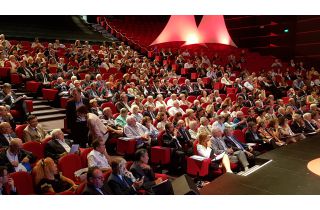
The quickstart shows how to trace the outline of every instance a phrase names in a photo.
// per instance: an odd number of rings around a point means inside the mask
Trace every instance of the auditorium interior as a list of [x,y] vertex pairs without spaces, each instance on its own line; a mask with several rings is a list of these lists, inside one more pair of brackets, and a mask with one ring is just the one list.
[[320,141],[320,72],[320,16],[312,15],[93,15],[57,15],[53,16],[23,15],[16,16],[0,15],[0,195],[209,195],[320,195]]

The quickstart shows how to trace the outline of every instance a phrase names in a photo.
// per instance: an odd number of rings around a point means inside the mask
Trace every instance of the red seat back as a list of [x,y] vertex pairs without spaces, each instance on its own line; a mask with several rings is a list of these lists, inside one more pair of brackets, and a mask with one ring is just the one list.
[[246,143],[245,139],[245,135],[242,130],[235,130],[234,129],[233,134],[240,142],[245,143]]
[[36,156],[38,160],[44,157],[44,149],[43,144],[39,143],[40,142],[31,141],[29,142],[27,142],[22,145],[22,148],[27,151],[31,152]]
[[23,131],[27,126],[27,124],[22,124],[24,125],[17,125],[15,129],[15,132],[18,138],[22,139],[23,137]]
[[81,153],[80,158],[81,156],[81,160],[82,166],[83,168],[88,167],[88,163],[87,156],[93,149],[94,148],[88,148],[84,149]]
[[13,179],[17,190],[17,193],[20,195],[30,195],[35,194],[35,191],[33,185],[33,180],[31,174],[27,173],[29,172],[24,172],[20,171],[22,172],[15,172],[10,174],[10,175]]
[[58,167],[62,174],[68,178],[72,179],[72,180],[76,181],[76,179],[74,175],[74,172],[82,168],[81,159],[79,155],[75,154],[69,154],[60,158],[58,162]]
[[117,113],[118,112],[116,107],[115,106],[112,102],[106,102],[102,104],[101,107],[102,111],[105,107],[110,107],[110,109],[111,109],[113,114]]

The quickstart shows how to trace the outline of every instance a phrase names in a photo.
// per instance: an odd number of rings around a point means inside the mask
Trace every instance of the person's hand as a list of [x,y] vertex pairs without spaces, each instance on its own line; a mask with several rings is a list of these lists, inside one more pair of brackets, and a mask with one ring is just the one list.
[[144,175],[140,180],[136,180],[133,184],[134,187],[136,188],[140,188],[142,185],[144,181]]
[[69,191],[75,192],[77,190],[78,186],[79,185],[72,185],[74,186],[70,187]]
[[15,188],[14,184],[14,182],[13,178],[9,177],[11,178],[8,178],[8,184],[10,187],[13,192]]
[[254,149],[250,146],[248,146],[249,151],[252,152],[253,150]]
[[228,154],[232,154],[233,153],[233,149],[232,148],[228,148],[227,150]]
[[11,163],[14,167],[18,167],[19,163],[18,161],[12,161]]
[[155,184],[157,185],[161,183],[163,181],[161,177],[159,177],[159,178],[155,180]]
[[28,163],[29,162],[29,158],[27,157],[26,157],[20,162],[24,163]]
[[253,154],[251,152],[247,151],[244,152],[249,156],[247,157],[253,157]]

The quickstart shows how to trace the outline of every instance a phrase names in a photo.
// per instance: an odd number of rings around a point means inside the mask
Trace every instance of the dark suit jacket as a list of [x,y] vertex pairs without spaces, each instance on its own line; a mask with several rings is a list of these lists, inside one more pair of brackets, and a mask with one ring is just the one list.
[[[229,138],[231,137],[225,136],[224,139],[226,144],[228,148],[232,148],[234,152],[235,151],[241,150],[241,149],[237,147],[237,145]],[[247,145],[241,142],[234,136],[233,137],[235,141],[237,141],[238,144],[242,145],[242,146],[245,150],[249,147]]]
[[152,113],[148,111],[144,111],[143,114],[143,116],[147,116],[151,118],[151,119],[155,119],[157,115],[155,114],[157,113],[153,112],[155,118],[152,118],[151,114]]
[[[62,147],[58,141],[54,139],[54,140],[49,141],[45,147],[45,155],[46,157],[50,157],[55,160],[59,159],[61,154],[65,152],[67,152],[66,151],[63,146]],[[72,144],[70,140],[66,139],[65,138],[65,142],[71,147]]]
[[[73,130],[74,126],[75,128],[77,116],[76,110],[76,107],[74,99],[72,99],[68,101],[66,107],[66,116],[68,129],[69,128]],[[89,109],[89,100],[86,98],[82,98],[82,100],[83,104],[87,106]]]
[[[36,81],[40,82],[44,82],[44,75],[42,73],[38,73],[37,75],[36,73]],[[47,79],[48,82],[51,81],[51,78],[50,78],[48,73],[45,73],[45,75]]]
[[144,182],[142,186],[143,189],[150,190],[153,185],[154,187],[155,183],[155,179],[156,181],[155,175],[152,169],[143,169],[140,165],[135,162],[134,162],[130,169],[130,170],[135,178],[138,179],[142,179],[140,178],[144,177]]
[[163,146],[165,147],[169,147],[175,149],[182,149],[177,143],[177,139],[182,147],[183,144],[180,143],[179,139],[174,138],[172,135],[167,132],[165,132],[163,136]]
[[[11,100],[11,98],[8,94],[7,96],[2,90],[0,93],[0,100],[3,100],[3,103],[7,105],[12,106],[13,104]],[[17,99],[16,94],[12,91],[11,91],[13,99],[15,100]]]
[[133,183],[132,182],[130,179],[124,176],[123,178],[123,180],[124,178],[127,184],[127,186],[124,181],[123,181],[116,175],[112,173],[109,177],[108,180],[108,185],[111,189],[113,194],[118,195],[131,195],[138,194],[132,186]]
[[20,67],[17,69],[17,73],[21,76],[22,75],[27,76],[27,74],[29,74],[29,78],[26,79],[33,79],[35,78],[34,74],[31,69],[27,67],[23,68],[24,67]]
[[255,133],[258,135],[259,139],[255,139],[253,134],[249,129],[245,134],[245,138],[246,142],[251,143],[256,143],[261,144],[265,142],[263,141],[261,135],[260,137],[259,133]]
[[307,133],[311,133],[316,131],[317,127],[316,125],[310,123],[310,125],[306,120],[305,123],[305,127],[304,132]]
[[[82,195],[100,195],[102,194],[98,191],[92,186],[88,184],[86,184],[86,185],[83,192],[82,191]],[[109,189],[110,190],[105,189],[109,186],[104,187],[106,186],[102,187],[104,188],[101,188],[101,192],[102,191],[104,195],[109,195],[111,194],[111,190]]]
[[297,122],[293,121],[293,122],[290,127],[293,132],[296,133],[304,133],[305,131],[305,127],[300,126]]
[[[13,166],[9,160],[6,155],[7,151],[8,150],[3,150],[0,154],[0,165],[2,166],[6,166],[9,174],[10,173],[15,172],[14,166]],[[26,157],[30,158],[29,159],[29,163],[31,164],[35,162],[36,158],[32,153],[25,150],[21,149],[19,153],[18,154],[18,159],[19,163]]]
[[[127,108],[123,102],[121,101],[120,101],[115,104],[115,105],[118,111],[119,113],[122,108]],[[128,105],[130,106],[129,103]],[[129,109],[128,111],[130,111]]]
[[[3,134],[0,134],[0,148],[4,147],[8,147],[9,146],[9,142],[8,141]],[[11,133],[12,138],[17,138],[16,134],[15,133]]]

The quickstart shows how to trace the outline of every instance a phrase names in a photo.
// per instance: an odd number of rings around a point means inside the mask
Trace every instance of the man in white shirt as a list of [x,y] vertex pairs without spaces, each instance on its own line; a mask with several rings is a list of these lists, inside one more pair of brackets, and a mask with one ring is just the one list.
[[215,127],[219,128],[221,132],[224,132],[225,127],[224,120],[225,122],[225,117],[222,115],[218,115],[217,120],[211,125],[214,127]]
[[178,101],[177,96],[176,94],[172,94],[170,98],[167,102],[167,106],[173,106],[173,102],[176,101]]
[[244,88],[245,86],[248,90],[252,91],[254,88],[254,86],[252,84],[252,80],[253,79],[249,78],[248,79],[244,84]]
[[185,114],[185,113],[182,108],[179,107],[179,101],[177,100],[173,102],[173,107],[171,107],[168,111],[170,115],[170,116],[174,116],[175,114],[179,112],[183,115]]
[[137,141],[137,147],[140,147],[143,143],[144,142],[148,142],[149,145],[151,140],[150,134],[148,128],[137,122],[133,116],[130,116],[126,119],[127,125],[124,126],[124,133],[126,136],[127,137],[138,140]]
[[103,141],[96,140],[92,142],[92,144],[93,150],[87,155],[88,163],[88,167],[92,167],[97,166],[102,172],[106,172],[111,170],[111,167],[109,163],[111,162],[111,159],[106,150],[106,149],[105,145]]
[[228,72],[227,74],[226,72],[221,80],[221,83],[227,86],[231,86],[233,83],[229,78]]

